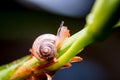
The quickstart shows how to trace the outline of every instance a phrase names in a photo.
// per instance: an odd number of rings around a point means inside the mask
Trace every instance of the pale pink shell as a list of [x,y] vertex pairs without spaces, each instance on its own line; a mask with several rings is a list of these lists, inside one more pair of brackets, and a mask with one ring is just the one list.
[[39,35],[41,36],[37,37],[33,44],[32,49],[34,53],[32,54],[35,56],[39,59],[50,60],[54,58],[57,52],[56,43],[57,37],[55,35],[51,34],[42,34],[44,35]]

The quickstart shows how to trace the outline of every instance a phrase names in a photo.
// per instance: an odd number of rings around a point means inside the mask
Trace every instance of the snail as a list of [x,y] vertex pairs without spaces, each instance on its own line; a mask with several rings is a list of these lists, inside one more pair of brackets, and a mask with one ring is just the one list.
[[[52,34],[43,34],[37,37],[33,43],[32,48],[31,47],[30,51],[34,57],[36,57],[38,60],[43,61],[47,61],[47,63],[39,66],[36,68],[32,70],[35,70],[39,69],[43,68],[41,69],[45,68],[54,63],[58,61],[57,60],[55,57],[57,53],[57,52],[60,48],[65,39],[69,38],[70,36],[70,34],[68,28],[65,26],[63,26],[64,23],[63,20],[58,30],[56,35]],[[35,75],[30,77],[28,80],[36,80],[38,79],[42,80],[42,77],[46,78],[48,80],[52,80],[52,78],[49,71],[49,75],[47,72],[42,72],[44,73],[39,73]],[[72,58],[68,63],[61,67],[63,68],[70,67],[72,62],[77,62],[82,60],[82,58],[77,56],[76,56]],[[52,71],[51,73],[53,73]]]
[[64,40],[70,36],[69,30],[68,30],[66,26],[63,26],[64,23],[63,20],[58,30],[56,35],[52,34],[43,34],[37,37],[34,42],[31,49],[30,50],[30,51],[38,60],[47,61],[53,60],[56,55],[57,51],[60,47]]

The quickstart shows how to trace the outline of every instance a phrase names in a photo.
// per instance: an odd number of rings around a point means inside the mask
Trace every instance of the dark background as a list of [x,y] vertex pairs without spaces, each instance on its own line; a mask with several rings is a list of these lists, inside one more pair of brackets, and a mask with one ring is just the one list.
[[[41,34],[46,33],[51,33],[56,34],[56,32],[62,20],[65,21],[65,25],[69,27],[71,35],[82,29],[85,23],[85,16],[83,17],[76,18],[64,16],[59,16],[61,15],[54,14],[47,12],[42,9],[37,10],[32,8],[27,7],[15,1],[7,0],[0,2],[0,55],[1,53],[0,60],[0,65],[5,64],[22,57],[28,54],[30,54],[29,51],[35,38]],[[100,42],[94,43],[86,47],[81,54],[78,54],[85,59],[84,60],[84,61],[78,63],[74,63],[72,67],[67,69],[59,70],[54,77],[54,80],[119,80],[120,78],[119,73],[120,75],[120,28],[119,28],[113,32],[113,33],[104,40]]]

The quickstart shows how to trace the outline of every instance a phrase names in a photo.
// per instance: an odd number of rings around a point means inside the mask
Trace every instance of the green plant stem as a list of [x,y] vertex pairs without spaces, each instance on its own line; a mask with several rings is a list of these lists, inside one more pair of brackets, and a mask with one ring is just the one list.
[[[57,70],[67,63],[73,57],[82,49],[92,43],[103,39],[109,35],[113,30],[113,26],[118,22],[119,18],[119,17],[116,16],[119,14],[120,4],[120,0],[96,0],[95,4],[92,9],[90,13],[86,19],[86,24],[84,28],[75,34],[73,35],[65,41],[64,42],[61,47],[59,51],[58,50],[58,55],[56,57],[58,58],[58,62],[55,63],[46,68],[45,70],[50,71],[55,71]],[[18,62],[19,65],[17,65],[14,67],[13,67],[16,63],[11,65],[9,68],[5,68],[5,66],[0,67],[0,80],[22,80],[26,78],[27,76],[31,76],[33,73],[31,72],[33,68],[41,65],[45,63],[40,61],[39,61],[35,58],[33,57],[30,59],[26,60],[27,58],[23,60],[25,62],[20,63]],[[24,70],[28,70],[30,72],[26,74],[22,74]],[[38,72],[43,71],[42,69],[38,71],[33,72],[35,73],[34,74]],[[9,74],[9,79],[7,72],[11,72]]]
[[[23,63],[23,64],[19,65],[18,69],[15,70],[15,72],[13,73],[14,76],[12,76],[9,78],[9,80],[23,80],[25,79],[31,75],[34,75],[37,71],[34,71],[34,68],[36,68],[38,66],[43,64],[45,64],[34,57],[32,57]],[[42,71],[42,70],[41,70]],[[34,72],[33,71],[34,71]]]
[[120,18],[119,20],[115,26],[113,27],[116,28],[120,27]]
[[0,80],[8,80],[8,78],[12,75],[16,68],[26,61],[29,57],[30,56],[24,56],[26,57],[22,57],[22,58],[17,60],[5,65],[1,66],[0,67]]
[[120,18],[116,16],[119,15],[120,3],[120,1],[118,0],[97,0],[95,3],[95,4],[91,12],[88,16],[86,20],[87,21],[85,26],[82,30],[75,34],[70,38],[65,41],[65,43],[64,43],[59,51],[60,53],[59,58],[59,62],[52,65],[47,69],[51,69],[55,70],[58,69],[65,64],[74,56],[78,53],[77,52],[86,46],[96,41],[103,39],[110,34],[113,28],[113,27],[119,19]]

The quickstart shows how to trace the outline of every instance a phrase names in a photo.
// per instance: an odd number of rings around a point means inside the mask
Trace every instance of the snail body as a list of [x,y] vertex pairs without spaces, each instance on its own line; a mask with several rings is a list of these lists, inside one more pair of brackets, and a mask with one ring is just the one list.
[[38,37],[36,39],[33,44],[31,49],[30,50],[30,51],[33,55],[34,56],[38,59],[44,61],[49,61],[55,58],[57,51],[61,46],[61,45],[65,39],[69,37],[70,36],[69,29],[68,31],[67,27],[63,26],[64,22],[62,22],[57,32],[57,35],[49,34],[45,34],[41,35]]

